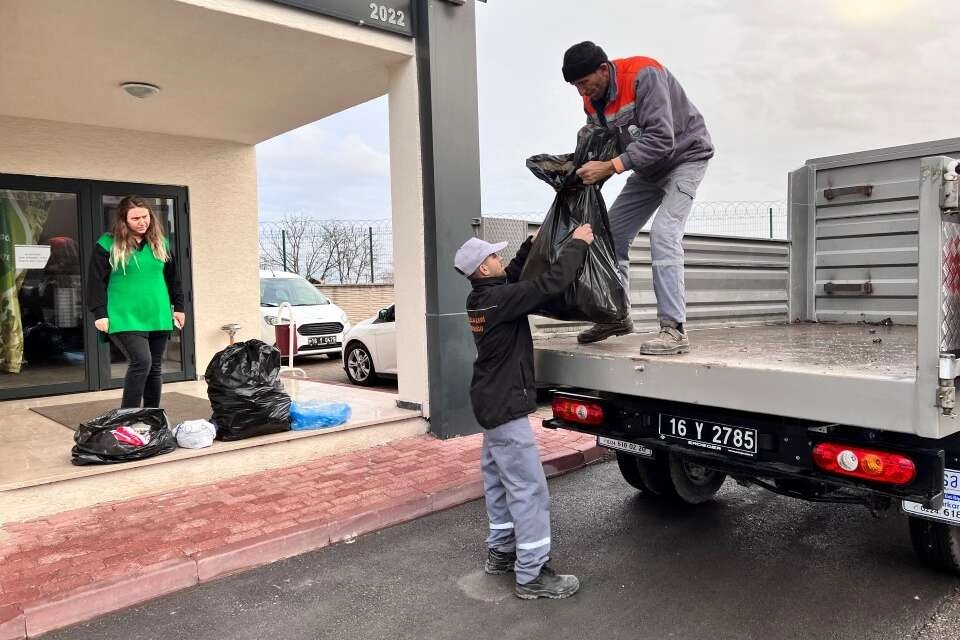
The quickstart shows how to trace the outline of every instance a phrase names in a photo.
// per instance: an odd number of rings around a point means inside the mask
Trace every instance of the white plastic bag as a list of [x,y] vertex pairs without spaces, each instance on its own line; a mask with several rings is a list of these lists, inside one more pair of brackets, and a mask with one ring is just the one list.
[[206,420],[189,420],[175,426],[174,433],[179,447],[183,448],[194,449],[205,448],[211,446],[216,436],[216,427],[210,422]]

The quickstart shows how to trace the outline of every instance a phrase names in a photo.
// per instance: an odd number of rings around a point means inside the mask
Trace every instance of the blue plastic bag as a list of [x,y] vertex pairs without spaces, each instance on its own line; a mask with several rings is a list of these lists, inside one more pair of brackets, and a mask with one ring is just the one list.
[[351,407],[345,403],[322,403],[314,401],[291,402],[290,413],[293,430],[307,430],[334,427],[345,423],[351,418]]

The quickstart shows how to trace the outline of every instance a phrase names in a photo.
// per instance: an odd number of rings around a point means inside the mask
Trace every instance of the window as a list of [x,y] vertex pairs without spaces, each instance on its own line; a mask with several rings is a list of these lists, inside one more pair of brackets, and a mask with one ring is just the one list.
[[282,302],[287,302],[294,306],[310,306],[331,304],[328,299],[306,280],[298,278],[261,278],[261,307],[278,307]]

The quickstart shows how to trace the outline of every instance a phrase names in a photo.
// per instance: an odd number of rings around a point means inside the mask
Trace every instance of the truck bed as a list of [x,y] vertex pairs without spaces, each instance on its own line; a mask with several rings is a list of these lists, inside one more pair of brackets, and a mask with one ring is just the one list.
[[877,326],[845,324],[803,323],[690,330],[691,352],[680,356],[641,356],[639,345],[652,334],[637,334],[612,339],[593,345],[577,345],[575,338],[555,338],[536,341],[537,381],[549,385],[565,386],[827,422],[914,433],[913,410],[916,399],[917,329],[911,326]]

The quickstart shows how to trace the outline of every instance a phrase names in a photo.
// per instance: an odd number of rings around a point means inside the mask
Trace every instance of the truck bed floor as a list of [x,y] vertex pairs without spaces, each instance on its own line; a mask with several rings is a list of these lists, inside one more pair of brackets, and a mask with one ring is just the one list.
[[645,356],[640,353],[640,345],[654,334],[635,334],[611,339],[591,345],[579,345],[574,338],[555,338],[536,341],[536,348],[586,356],[615,357],[726,367],[761,369],[844,376],[891,379],[914,379],[916,371],[916,326],[881,326],[802,323],[787,325],[772,325],[690,330],[691,351],[687,354],[676,356]]

